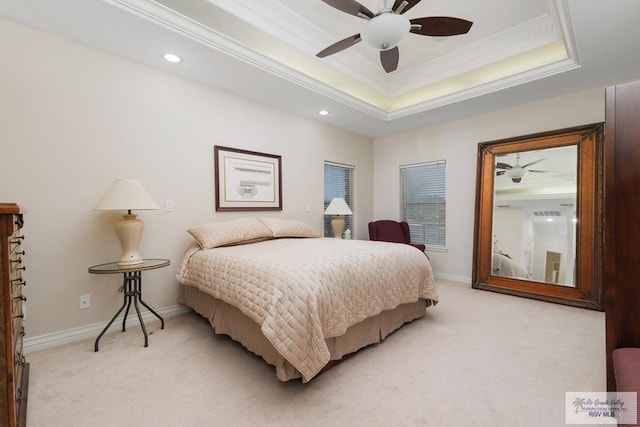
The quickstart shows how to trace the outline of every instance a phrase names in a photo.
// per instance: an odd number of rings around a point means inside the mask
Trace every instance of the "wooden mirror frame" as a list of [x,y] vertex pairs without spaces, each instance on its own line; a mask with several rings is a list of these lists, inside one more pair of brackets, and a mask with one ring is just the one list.
[[[480,143],[478,147],[477,179],[472,284],[473,288],[497,292],[600,311],[604,309],[602,278],[603,256],[603,122],[560,130]],[[576,228],[575,287],[505,277],[493,276],[491,267],[492,245],[492,218],[494,207],[495,156],[499,155],[566,146],[576,145],[578,154],[577,199],[577,217],[579,221]]]

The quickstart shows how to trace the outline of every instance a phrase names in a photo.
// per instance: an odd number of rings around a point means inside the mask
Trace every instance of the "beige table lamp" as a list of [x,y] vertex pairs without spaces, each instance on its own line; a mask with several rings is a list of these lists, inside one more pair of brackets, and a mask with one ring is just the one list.
[[331,222],[335,238],[342,238],[342,233],[344,229],[345,220],[339,215],[353,215],[351,210],[344,199],[345,198],[338,197],[337,198],[333,198],[324,213],[326,215],[335,215]]
[[116,222],[115,228],[123,250],[122,256],[118,262],[118,265],[134,265],[142,263],[143,259],[138,250],[138,246],[141,239],[144,226],[143,221],[136,218],[137,215],[131,213],[132,210],[156,210],[160,208],[147,192],[139,181],[135,179],[118,179],[112,185],[95,207],[95,210],[125,210],[129,213],[123,215],[121,219]]

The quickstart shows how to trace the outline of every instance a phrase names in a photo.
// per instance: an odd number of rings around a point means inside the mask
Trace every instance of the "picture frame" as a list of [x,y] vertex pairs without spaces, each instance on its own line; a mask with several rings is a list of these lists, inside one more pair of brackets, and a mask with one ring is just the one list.
[[282,210],[281,156],[222,146],[214,146],[215,199],[216,211],[259,211]]

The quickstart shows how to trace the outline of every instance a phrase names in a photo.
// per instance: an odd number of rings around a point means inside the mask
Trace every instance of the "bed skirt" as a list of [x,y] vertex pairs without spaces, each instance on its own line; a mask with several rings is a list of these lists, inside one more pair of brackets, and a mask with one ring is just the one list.
[[[275,366],[277,378],[282,382],[301,377],[301,373],[279,354],[273,346],[262,333],[259,325],[236,308],[199,290],[195,287],[181,285],[181,301],[209,321],[215,333],[228,335],[234,340],[240,343],[251,352],[260,356],[268,363]],[[429,301],[421,299],[416,302],[404,304],[392,310],[385,311],[374,317],[365,320],[347,329],[345,335],[326,339],[327,346],[330,352],[330,361],[328,365],[362,348],[382,341],[391,333],[406,323],[425,316]]]

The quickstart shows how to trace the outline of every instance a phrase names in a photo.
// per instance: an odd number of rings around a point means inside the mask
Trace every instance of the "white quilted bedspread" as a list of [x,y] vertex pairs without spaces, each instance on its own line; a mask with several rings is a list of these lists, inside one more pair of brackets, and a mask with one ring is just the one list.
[[322,238],[303,239],[276,239],[256,243],[203,250],[195,247],[187,252],[176,278],[183,284],[196,287],[200,290],[237,307],[260,326],[263,333],[281,355],[302,374],[304,381],[308,381],[316,375],[329,360],[329,351],[324,339],[342,335],[349,327],[381,312],[421,298],[438,302],[432,270],[426,256],[418,250],[408,245],[369,241]]

